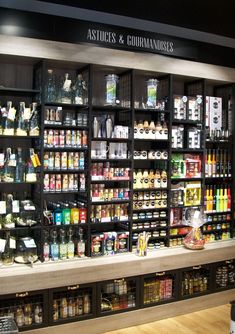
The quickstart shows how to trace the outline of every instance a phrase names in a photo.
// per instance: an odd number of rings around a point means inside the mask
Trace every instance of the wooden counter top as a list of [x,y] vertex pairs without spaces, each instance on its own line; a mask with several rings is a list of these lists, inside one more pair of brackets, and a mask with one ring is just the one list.
[[31,291],[59,287],[76,284],[89,283],[124,277],[133,276],[182,268],[222,261],[235,258],[235,239],[231,240],[223,241],[207,244],[204,250],[196,251],[188,250],[182,247],[162,249],[148,253],[147,257],[139,257],[134,254],[130,253],[104,257],[94,258],[75,259],[71,260],[45,263],[36,263],[32,268],[26,265],[15,264],[10,267],[1,266],[0,271],[0,295],[25,291]]

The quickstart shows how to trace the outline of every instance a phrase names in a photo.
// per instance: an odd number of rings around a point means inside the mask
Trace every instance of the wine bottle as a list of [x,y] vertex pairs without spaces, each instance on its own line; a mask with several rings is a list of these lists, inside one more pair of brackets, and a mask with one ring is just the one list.
[[29,122],[29,135],[32,136],[39,136],[40,133],[39,128],[39,113],[37,109],[37,103],[35,102],[33,103],[32,104],[32,113]]
[[27,125],[24,114],[25,114],[25,102],[20,102],[20,105],[19,110],[16,117],[16,130],[15,134],[18,136],[27,136]]
[[7,103],[6,114],[5,112],[6,118],[5,116],[3,131],[3,135],[8,135],[13,136],[14,134],[14,124],[15,120],[16,110],[13,106],[12,108],[12,101],[8,101]]
[[25,164],[22,158],[22,150],[23,149],[19,148],[17,150],[17,160],[16,167],[15,182],[24,182],[25,180]]

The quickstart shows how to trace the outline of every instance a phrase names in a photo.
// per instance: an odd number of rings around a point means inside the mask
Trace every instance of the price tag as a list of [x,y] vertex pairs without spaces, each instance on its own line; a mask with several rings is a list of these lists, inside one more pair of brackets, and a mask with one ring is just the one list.
[[71,84],[71,80],[67,79],[66,79],[63,85],[63,89],[66,91],[69,91],[70,89]]
[[3,167],[4,165],[5,156],[4,153],[0,153],[0,167]]
[[24,240],[25,247],[28,248],[36,248],[36,245],[34,239],[31,239],[31,238],[27,240]]
[[31,204],[28,204],[24,205],[24,210],[27,211],[35,211],[36,209],[36,208],[33,204],[29,205]]
[[11,237],[10,238],[9,248],[14,249],[16,249],[16,242],[15,238]]
[[4,252],[6,243],[6,240],[4,239],[0,239],[0,253]]
[[0,214],[6,214],[6,201],[0,201]]
[[15,120],[16,110],[15,108],[10,108],[8,112],[7,118],[13,121]]
[[12,212],[15,213],[19,213],[20,211],[19,204],[19,200],[13,200],[12,205]]
[[23,118],[25,120],[29,120],[31,116],[31,109],[30,108],[26,108],[24,109]]
[[9,166],[16,167],[16,155],[14,154],[12,154],[10,155]]

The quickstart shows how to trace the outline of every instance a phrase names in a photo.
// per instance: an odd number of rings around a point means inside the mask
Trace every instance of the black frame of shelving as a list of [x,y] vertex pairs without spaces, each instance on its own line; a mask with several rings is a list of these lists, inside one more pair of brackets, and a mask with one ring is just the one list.
[[[70,286],[55,287],[37,291],[21,292],[4,295],[0,295],[0,305],[8,300],[14,301],[25,298],[28,300],[36,295],[42,296],[43,300],[43,309],[44,315],[42,324],[38,325],[27,326],[19,328],[20,332],[33,329],[50,326],[54,326],[74,322],[124,313],[139,309],[145,309],[149,307],[158,306],[179,301],[187,300],[202,296],[232,289],[235,289],[235,283],[222,288],[216,286],[216,269],[221,266],[225,266],[231,264],[233,265],[233,278],[235,281],[235,259],[229,259],[223,261],[194,266],[190,267],[151,273],[106,280],[101,282],[97,282],[81,284],[74,284]],[[64,294],[78,290],[91,289],[92,296],[90,301],[91,301],[91,314],[72,317],[68,317],[57,321],[53,321],[53,294],[60,293]],[[102,296],[101,292],[102,286],[122,280],[135,282],[135,306],[128,308],[101,312],[101,308]],[[172,293],[172,298],[161,300],[154,302],[144,304],[144,284],[145,280],[157,278],[166,277],[169,275],[174,278]],[[182,295],[182,285],[184,273],[191,272],[196,272],[202,269],[208,270],[208,288],[206,291],[194,293],[195,294]]]
[[[102,183],[108,184],[113,181],[96,181],[92,179],[88,171],[91,166],[92,162],[118,162],[114,159],[92,159],[90,154],[92,140],[100,140],[118,142],[126,142],[133,154],[136,143],[142,144],[152,141],[150,140],[135,139],[133,132],[135,115],[139,113],[152,115],[165,114],[168,125],[168,139],[163,141],[168,152],[167,167],[167,188],[163,188],[167,193],[167,207],[158,209],[156,211],[166,210],[168,224],[164,228],[166,231],[166,246],[168,246],[172,237],[170,234],[170,195],[172,182],[201,180],[202,188],[204,188],[207,180],[204,176],[204,164],[201,178],[175,179],[171,179],[171,158],[172,154],[175,150],[185,153],[193,150],[187,148],[181,149],[175,149],[171,147],[172,133],[172,124],[183,124],[187,126],[197,125],[198,121],[173,120],[173,112],[174,74],[162,74],[133,69],[124,69],[113,66],[111,69],[104,66],[80,64],[72,63],[74,73],[79,73],[85,71],[88,79],[88,93],[86,105],[55,103],[45,101],[45,94],[44,89],[36,89],[16,87],[17,88],[0,88],[0,93],[6,97],[14,95],[17,97],[27,96],[31,101],[33,96],[40,98],[41,118],[40,122],[41,134],[39,137],[31,136],[32,137],[0,136],[8,140],[13,137],[17,142],[25,141],[28,143],[40,140],[38,146],[42,162],[45,151],[83,151],[86,155],[86,180],[87,188],[85,192],[81,192],[81,197],[79,197],[79,191],[74,192],[82,202],[87,203],[87,224],[75,225],[73,227],[82,227],[86,235],[87,248],[86,253],[87,257],[91,255],[91,231],[95,230],[96,225],[105,226],[105,232],[108,228],[108,223],[91,223],[89,220],[92,202],[90,196],[90,192],[91,184]],[[128,75],[129,102],[129,107],[115,106],[109,106],[93,104],[93,93],[95,82],[95,72],[98,67],[104,72],[111,71],[112,69],[120,74]],[[153,76],[167,81],[168,100],[166,110],[160,110],[139,108],[135,107],[135,99],[136,75],[142,77]],[[122,139],[92,138],[92,118],[97,111],[102,113],[114,113],[117,115],[122,112],[127,112],[129,116],[130,137],[127,139]],[[87,131],[88,135],[88,148],[62,148],[46,147],[42,146],[44,129],[51,129],[49,128],[62,129],[82,129]],[[86,111],[88,122],[87,126],[69,126],[50,124],[44,124],[44,114],[46,106],[61,106],[74,112],[81,111]],[[139,161],[148,162],[149,166],[158,161],[149,159],[143,160],[134,159],[132,155],[127,159],[122,160],[130,166],[130,179],[125,181],[129,183],[129,201],[120,201],[120,203],[129,203],[129,239],[130,251],[132,251],[132,234],[135,233],[135,229],[132,230],[132,224],[137,221],[132,218],[135,211],[131,204],[133,201],[133,192],[140,190],[133,187],[133,172],[135,165],[138,166]],[[46,170],[42,167],[40,171],[40,177],[38,183],[38,192],[34,194],[40,207],[40,215],[41,223],[37,227],[41,232],[39,250],[41,260],[43,260],[42,251],[43,235],[42,231],[60,227],[43,225],[43,211],[44,201],[47,195],[52,195],[51,192],[43,193],[43,186],[44,173],[50,173],[57,172],[66,173],[73,172],[73,170],[65,171],[56,171]],[[207,84],[206,79],[192,79],[192,81],[188,81],[189,77],[180,76],[180,79],[184,86],[184,93],[191,96],[202,95],[203,99],[203,112],[201,124],[203,132],[205,134],[205,103]],[[47,60],[43,59],[34,62],[31,66],[34,79],[38,70],[41,74],[40,83],[41,88],[44,88],[46,83],[46,71],[48,64],[52,64],[53,60]],[[230,84],[221,86],[211,83],[214,88],[214,94],[220,88],[227,87],[231,90],[233,102],[235,97],[235,84]],[[205,135],[202,135],[201,147],[192,151],[201,154],[204,157],[206,146],[207,145]],[[67,64],[69,66],[70,62],[57,61],[54,67],[60,69],[62,65]],[[230,224],[231,236],[235,229],[233,218]],[[17,56],[9,60],[10,64],[20,57]],[[232,170],[234,170],[235,162],[235,155],[233,155]],[[116,224],[121,222],[110,222],[112,227]],[[232,200],[234,197],[234,191],[232,186]],[[203,194],[200,202],[203,207]],[[36,79],[31,87],[35,88]],[[232,175],[231,181],[234,186],[234,179]],[[233,217],[233,200],[231,213]],[[9,184],[3,184],[3,189]],[[116,204],[116,200],[109,203]],[[61,228],[66,227],[66,225],[60,225]],[[150,218],[149,221],[154,221],[154,218]],[[235,103],[233,103],[233,112],[235,107]],[[97,231],[103,230],[101,226]],[[100,205],[104,202],[96,202]],[[151,119],[155,120],[156,115]],[[161,145],[161,140],[157,143]],[[152,189],[144,189],[147,191]]]

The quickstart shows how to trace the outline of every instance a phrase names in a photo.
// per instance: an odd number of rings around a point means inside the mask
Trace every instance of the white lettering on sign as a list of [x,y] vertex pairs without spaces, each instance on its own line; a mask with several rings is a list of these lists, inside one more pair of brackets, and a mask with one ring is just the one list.
[[96,29],[88,29],[87,34],[87,40],[94,42],[100,42],[110,44],[122,45],[124,46],[150,50],[154,51],[155,50],[161,52],[169,53],[170,54],[174,52],[174,43],[171,41],[162,40],[158,39],[133,35],[128,34],[128,35],[119,34],[115,32]]

